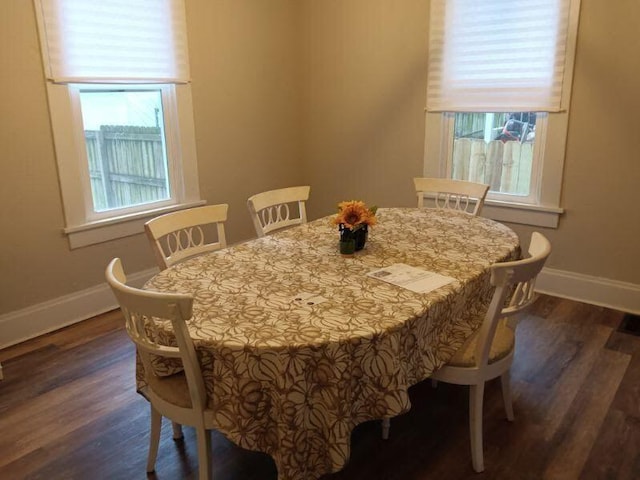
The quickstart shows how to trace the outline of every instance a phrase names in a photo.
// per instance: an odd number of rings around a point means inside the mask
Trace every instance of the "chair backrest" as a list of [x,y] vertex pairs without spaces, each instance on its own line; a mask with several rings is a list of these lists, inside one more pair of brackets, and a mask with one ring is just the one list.
[[[529,257],[520,260],[493,264],[491,268],[491,284],[496,287],[491,302],[479,331],[475,355],[477,366],[487,365],[490,351],[499,322],[511,320],[518,314],[534,302],[536,298],[534,290],[537,276],[542,269],[551,251],[550,242],[541,234],[533,231],[529,248]],[[510,301],[505,304],[510,295]]]
[[[252,196],[248,199],[248,206],[256,232],[258,237],[262,237],[271,232],[294,225],[307,223],[305,202],[309,199],[310,186],[297,186],[268,191],[256,194]],[[289,208],[293,204],[297,204],[298,216]]]
[[418,207],[423,208],[425,195],[433,195],[436,208],[440,208],[460,210],[473,215],[478,215],[482,209],[487,193],[489,189],[489,185],[466,181],[441,178],[437,178],[422,177],[420,178],[414,178],[414,183],[416,192],[418,199]]
[[223,204],[191,208],[165,214],[150,220],[145,225],[145,229],[155,255],[158,266],[162,271],[172,265],[189,257],[207,252],[218,250],[226,247],[226,240],[224,224],[227,218],[228,204]]
[[[163,293],[138,289],[126,285],[126,278],[120,258],[114,258],[106,268],[105,276],[120,306],[125,319],[126,331],[136,346],[144,367],[145,378],[154,375],[152,364],[154,356],[176,359],[180,358],[188,384],[192,408],[197,409],[204,409],[206,402],[206,392],[197,355],[185,321],[191,318],[193,299],[190,295]],[[173,328],[177,346],[170,346],[159,342],[154,333],[158,331],[157,324],[161,321],[170,321]]]

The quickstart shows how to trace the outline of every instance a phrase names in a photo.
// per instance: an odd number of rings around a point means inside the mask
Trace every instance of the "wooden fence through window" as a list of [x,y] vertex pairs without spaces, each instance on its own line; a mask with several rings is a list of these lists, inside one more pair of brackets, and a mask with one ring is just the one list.
[[85,137],[94,207],[96,211],[129,206],[167,199],[169,197],[167,163],[164,149],[161,129],[156,127],[124,126],[101,126],[99,130],[85,130]]
[[453,156],[453,167],[452,178],[489,184],[491,191],[508,193],[518,195],[529,195],[530,183],[532,168],[534,142],[505,141],[495,140],[487,143],[483,139],[463,138],[454,139]]

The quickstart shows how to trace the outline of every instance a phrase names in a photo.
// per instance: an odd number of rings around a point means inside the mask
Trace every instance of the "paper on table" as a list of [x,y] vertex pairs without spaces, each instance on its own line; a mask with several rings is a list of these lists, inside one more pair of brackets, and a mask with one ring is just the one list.
[[456,279],[451,277],[445,276],[432,272],[424,270],[404,264],[394,264],[368,273],[367,275],[418,293],[427,293],[448,284],[456,281]]

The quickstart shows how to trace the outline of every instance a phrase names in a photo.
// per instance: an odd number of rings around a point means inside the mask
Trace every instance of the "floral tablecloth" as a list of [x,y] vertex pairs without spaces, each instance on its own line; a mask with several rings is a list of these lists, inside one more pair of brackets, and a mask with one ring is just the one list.
[[[194,315],[189,325],[201,362],[216,427],[239,446],[271,454],[276,463],[279,479],[312,479],[341,469],[349,459],[351,430],[360,422],[399,415],[411,408],[407,388],[424,379],[450,358],[477,326],[478,313],[485,309],[491,295],[488,268],[492,263],[514,259],[520,254],[517,235],[507,227],[490,220],[453,211],[404,208],[379,209],[378,224],[370,232],[365,249],[349,258],[338,254],[338,231],[326,218],[210,254],[191,259],[163,271],[148,282],[145,289],[194,294]],[[396,263],[402,263],[456,278],[456,282],[424,295],[367,276],[367,272]],[[323,297],[311,305],[297,299],[307,295]],[[158,364],[159,374],[172,374],[171,366]],[[145,386],[138,374],[138,388]],[[167,342],[172,333],[167,325]]]

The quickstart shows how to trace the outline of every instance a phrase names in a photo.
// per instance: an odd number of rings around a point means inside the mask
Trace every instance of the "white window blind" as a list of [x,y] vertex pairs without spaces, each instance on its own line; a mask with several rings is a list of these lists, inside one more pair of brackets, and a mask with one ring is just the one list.
[[47,78],[56,83],[72,83],[95,82],[100,83],[123,82],[185,83],[189,81],[189,72],[185,14],[183,0],[103,0],[94,2],[85,0],[36,0],[36,8],[39,20],[42,50]]
[[432,0],[430,18],[429,63],[427,102],[427,111],[489,112],[506,111],[560,111],[568,34],[570,0]]

